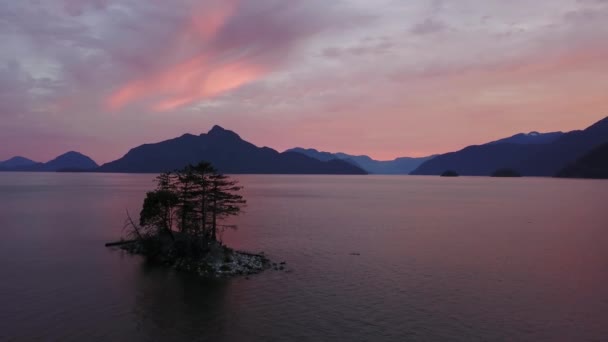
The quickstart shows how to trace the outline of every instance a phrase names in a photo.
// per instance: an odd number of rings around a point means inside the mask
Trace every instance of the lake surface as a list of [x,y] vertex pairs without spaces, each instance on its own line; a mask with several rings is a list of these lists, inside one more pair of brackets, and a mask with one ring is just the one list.
[[606,341],[608,337],[608,182],[587,180],[460,178],[389,176],[239,176],[249,203],[246,214],[236,220],[239,230],[224,233],[224,241],[238,249],[267,253],[275,262],[286,261],[289,273],[270,270],[250,278],[210,281],[145,264],[140,258],[104,247],[104,243],[120,238],[127,208],[136,217],[146,191],[153,188],[152,175],[21,173],[0,173],[0,340],[93,340],[324,341],[333,340],[356,341]]

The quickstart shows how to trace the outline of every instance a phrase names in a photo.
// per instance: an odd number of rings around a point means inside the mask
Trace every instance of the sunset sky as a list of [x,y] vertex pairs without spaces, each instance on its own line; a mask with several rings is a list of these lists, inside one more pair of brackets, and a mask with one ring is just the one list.
[[0,160],[19,154],[42,162],[70,150],[77,150],[102,163],[117,159],[136,145],[164,140],[187,133],[201,134],[216,124],[235,131],[254,144],[282,150],[297,146],[368,155],[381,160],[402,156],[421,156],[450,151],[522,132],[570,130],[585,127],[608,115],[608,0],[456,0],[224,0],[194,1],[140,0],[4,0],[0,6]]

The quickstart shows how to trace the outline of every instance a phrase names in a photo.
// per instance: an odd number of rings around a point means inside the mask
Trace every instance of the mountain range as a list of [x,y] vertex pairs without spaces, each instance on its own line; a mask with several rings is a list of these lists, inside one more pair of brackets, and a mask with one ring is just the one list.
[[520,133],[507,138],[506,138],[491,142],[488,144],[495,144],[506,143],[519,144],[530,145],[547,144],[552,143],[565,134],[561,132],[539,133],[539,132],[534,131],[529,133]]
[[459,151],[422,158],[399,158],[389,161],[377,161],[368,156],[323,152],[314,149],[294,148],[281,153],[268,147],[259,147],[244,140],[236,133],[215,125],[208,133],[199,135],[185,134],[176,138],[156,143],[142,145],[132,149],[120,159],[99,166],[90,158],[80,153],[72,151],[61,155],[45,164],[19,156],[0,162],[0,171],[77,171],[131,173],[156,173],[178,169],[202,161],[208,161],[224,173],[243,174],[392,174],[439,175],[449,169],[461,175],[488,176],[500,169],[509,169],[524,176],[551,176],[601,178],[607,171],[606,158],[608,139],[608,117],[581,131],[541,133],[535,132],[518,134],[484,144],[467,147]]
[[90,158],[78,152],[71,151],[57,157],[49,162],[43,163],[33,161],[27,158],[21,157],[19,156],[0,162],[0,171],[11,171],[46,172],[73,170],[83,171],[97,168],[98,164]]
[[564,133],[558,132],[543,134],[535,132],[527,135],[519,135],[478,146],[470,146],[458,151],[440,155],[424,163],[410,174],[417,175],[438,175],[447,170],[453,170],[461,175],[482,176],[488,176],[498,169],[505,168],[513,169],[525,176],[554,176],[569,163],[574,162],[592,149],[608,141],[608,117],[583,130]]
[[322,161],[294,152],[285,152],[281,153],[268,147],[258,147],[244,140],[236,133],[225,129],[219,126],[214,126],[208,133],[199,135],[186,134],[173,139],[153,144],[146,144],[132,149],[123,157],[115,161],[103,165],[94,171],[101,172],[146,173],[155,173],[175,170],[183,167],[188,164],[194,164],[204,160],[211,163],[221,172],[233,174],[367,174],[364,170],[357,166],[341,160]]
[[323,161],[338,160],[343,160],[359,167],[360,167],[370,174],[400,175],[398,174],[406,175],[415,169],[424,162],[433,158],[433,156],[418,158],[403,157],[388,161],[381,161],[375,160],[368,156],[364,155],[352,155],[339,152],[339,153],[322,152],[315,149],[306,149],[299,147],[287,150],[286,152],[294,152],[306,155],[313,158]]

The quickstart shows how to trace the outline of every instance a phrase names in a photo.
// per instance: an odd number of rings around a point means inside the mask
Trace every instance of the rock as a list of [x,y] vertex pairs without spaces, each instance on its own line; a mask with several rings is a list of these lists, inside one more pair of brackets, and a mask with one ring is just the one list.
[[[278,265],[269,261],[265,255],[234,251],[224,246],[219,245],[214,248],[204,257],[199,259],[179,257],[169,248],[159,255],[156,255],[152,260],[158,264],[173,268],[180,271],[195,273],[201,276],[218,278],[219,277],[244,276],[258,273],[273,266],[278,269]],[[145,255],[145,251],[141,243],[135,242],[120,247],[128,253]]]

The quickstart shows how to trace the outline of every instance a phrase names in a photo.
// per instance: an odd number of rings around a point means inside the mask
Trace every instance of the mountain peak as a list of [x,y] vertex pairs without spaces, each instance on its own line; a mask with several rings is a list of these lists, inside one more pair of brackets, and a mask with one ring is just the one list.
[[3,161],[4,162],[14,161],[17,162],[29,162],[34,163],[33,161],[29,159],[22,156],[15,156],[7,160]]
[[16,156],[4,161],[0,161],[0,167],[10,168],[15,167],[27,166],[31,165],[36,164],[36,162],[27,158],[20,156]]
[[58,170],[66,168],[92,169],[98,166],[92,159],[85,155],[79,152],[73,151],[69,151],[44,164],[44,168],[48,170]]
[[239,135],[236,133],[232,131],[225,129],[222,127],[218,125],[214,125],[211,130],[207,133],[208,136],[221,137],[231,137],[241,139]]
[[194,164],[204,161],[212,163],[220,172],[238,174],[367,174],[364,170],[347,162],[339,161],[324,162],[295,153],[280,153],[268,147],[259,147],[240,138],[236,133],[216,125],[207,134],[203,133],[195,139],[173,139],[153,144],[143,145],[130,150],[125,156],[118,160],[105,164],[95,171],[102,172],[151,172],[155,173],[178,169],[190,164]]
[[75,151],[69,151],[57,157],[68,157],[75,156],[73,157],[79,156],[77,157],[83,156],[87,157],[85,155],[79,152]]
[[210,131],[207,133],[219,132],[223,132],[227,130],[222,127],[218,125],[214,125]]

